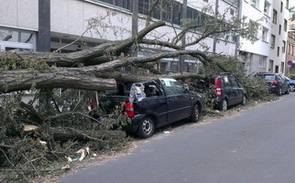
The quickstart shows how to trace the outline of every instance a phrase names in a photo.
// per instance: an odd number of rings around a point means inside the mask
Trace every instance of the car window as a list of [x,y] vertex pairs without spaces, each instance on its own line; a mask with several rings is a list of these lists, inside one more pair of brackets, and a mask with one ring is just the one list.
[[232,87],[239,87],[239,85],[235,78],[232,76],[229,77]]
[[277,75],[277,80],[281,82],[284,82],[284,79],[279,75]]
[[182,84],[177,81],[173,79],[164,79],[160,80],[162,81],[163,88],[165,91],[167,95],[179,94],[183,94],[185,91],[185,90]]
[[274,81],[275,79],[275,75],[265,75],[265,80],[268,81]]
[[224,83],[225,88],[226,87],[230,87],[231,85],[231,83],[229,78],[226,74],[225,76],[222,76]]
[[144,90],[144,91],[146,95],[146,97],[152,97],[159,96],[163,94],[163,92],[161,92],[161,90],[154,84],[146,84]]

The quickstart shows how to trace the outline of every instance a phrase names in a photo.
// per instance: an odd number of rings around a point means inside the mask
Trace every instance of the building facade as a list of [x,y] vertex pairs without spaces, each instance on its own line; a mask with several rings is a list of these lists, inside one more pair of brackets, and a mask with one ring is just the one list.
[[287,30],[289,11],[288,12],[289,4],[288,0],[271,0],[243,0],[241,8],[241,18],[244,18],[248,23],[254,22],[260,25],[256,33],[258,41],[253,43],[244,39],[241,40],[239,49],[239,53],[245,65],[245,72],[248,74],[259,72],[268,72],[285,73],[285,59],[286,55],[287,35]]
[[[145,25],[147,16],[149,12],[149,8],[152,4],[153,0],[32,0],[0,0],[0,50],[8,51],[13,49],[37,51],[53,51],[58,50],[62,52],[71,52],[95,46],[110,40],[122,40],[130,37],[135,33],[141,30]],[[164,5],[162,9],[159,9],[152,14],[152,21],[164,20],[168,22],[167,26],[160,28],[148,35],[148,38],[164,41],[168,41],[178,32],[184,28],[181,22],[181,18],[186,18],[195,19],[204,8],[211,9],[207,12],[208,16],[215,16],[217,12],[224,13],[229,19],[233,16],[237,16],[244,19],[248,22],[259,22],[261,27],[257,32],[258,41],[254,43],[228,35],[229,39],[225,40],[214,37],[209,37],[203,40],[201,44],[193,45],[188,49],[199,50],[206,50],[213,53],[235,56],[239,57],[245,68],[245,73],[249,73],[264,71],[280,72],[285,73],[285,65],[287,38],[287,14],[288,0],[182,0],[168,1],[173,3],[165,4],[165,0],[159,1]],[[185,57],[182,68],[180,65],[181,58],[165,59],[161,60],[161,64],[157,67],[164,72],[176,72],[180,70],[191,72],[197,72],[200,65],[199,61],[193,58]],[[144,56],[158,48],[148,47],[138,52],[138,56]],[[184,41],[188,42],[189,39],[199,35],[198,31],[188,33]],[[76,41],[68,47],[63,47],[74,41]],[[201,17],[199,21],[203,21]]]

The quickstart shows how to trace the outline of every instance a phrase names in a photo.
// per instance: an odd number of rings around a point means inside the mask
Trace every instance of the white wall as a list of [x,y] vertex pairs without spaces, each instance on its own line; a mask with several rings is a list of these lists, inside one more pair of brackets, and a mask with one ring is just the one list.
[[0,0],[0,25],[13,26],[30,29],[37,29],[38,27],[38,1],[36,0]]
[[131,17],[129,13],[116,12],[111,9],[90,3],[78,0],[51,0],[51,31],[56,32],[67,34],[78,35],[82,35],[89,26],[88,20],[95,19],[97,20],[93,21],[96,25],[83,36],[110,40],[114,40],[123,39],[131,36]]

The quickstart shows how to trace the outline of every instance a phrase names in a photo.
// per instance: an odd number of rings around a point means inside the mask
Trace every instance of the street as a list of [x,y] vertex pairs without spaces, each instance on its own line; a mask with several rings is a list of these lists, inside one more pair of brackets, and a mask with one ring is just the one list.
[[90,166],[72,175],[60,179],[59,181],[63,183],[155,183],[179,183],[183,182],[194,183],[295,183],[295,122],[293,114],[295,113],[295,92],[288,95],[283,95],[279,101],[271,103],[245,111],[240,115],[230,118],[223,119],[205,123],[185,125],[174,130],[170,134],[159,133],[151,138],[138,143],[138,147],[136,148],[127,155],[120,157],[111,161]]

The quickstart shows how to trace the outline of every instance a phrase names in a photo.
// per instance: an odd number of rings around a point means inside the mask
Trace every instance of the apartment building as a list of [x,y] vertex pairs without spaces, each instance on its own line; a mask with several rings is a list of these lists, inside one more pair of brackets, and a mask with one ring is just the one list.
[[288,33],[287,45],[286,56],[286,69],[287,71],[285,72],[289,75],[290,74],[295,74],[295,30],[290,30]]
[[268,72],[285,73],[285,62],[287,39],[287,29],[289,12],[288,10],[289,4],[288,0],[243,0],[240,9],[241,14],[241,18],[245,18],[247,22],[259,23],[260,27],[257,31],[257,35],[258,41],[253,43],[244,39],[240,41],[239,53],[241,57],[244,61],[245,67],[245,72],[248,74],[259,72]]
[[[83,37],[71,45],[60,50],[63,52],[71,52],[95,46],[110,40],[120,40],[128,38],[142,29],[145,25],[146,19],[152,0],[12,0],[8,1],[4,0],[0,0],[0,50],[10,50],[15,49],[37,51],[54,51],[81,37]],[[189,49],[200,50],[205,49],[209,52],[233,56],[238,55],[244,64],[246,73],[263,71],[284,72],[284,68],[287,39],[287,33],[285,21],[288,19],[285,15],[287,11],[288,0],[180,0],[168,1],[173,3],[165,4],[165,0],[160,0],[165,6],[157,11],[152,16],[152,21],[164,20],[168,22],[167,25],[148,35],[148,38],[166,41],[171,39],[176,32],[180,32],[183,28],[181,21],[182,18],[189,18],[193,19],[206,7],[211,10],[207,12],[208,16],[215,16],[217,11],[222,13],[225,12],[227,17],[238,16],[250,22],[260,21],[261,29],[257,31],[259,41],[252,43],[246,40],[237,38],[228,34],[229,39],[225,40],[211,36],[207,38],[200,45],[192,45]],[[181,58],[163,59],[157,68],[165,72],[171,71],[174,72],[181,70],[192,72],[197,72],[200,66],[200,62],[194,58],[189,57],[185,57],[182,66],[180,66]],[[144,56],[149,54],[158,48],[148,46],[137,53],[138,56]],[[188,33],[186,41],[190,38],[198,35],[198,31]]]
[[291,17],[292,19],[293,14],[295,14],[295,1],[291,1],[290,4],[290,8],[294,7],[290,13],[289,25],[288,34],[287,42],[286,59],[286,72],[288,75],[293,74],[294,76],[295,72],[295,20],[292,21]]

